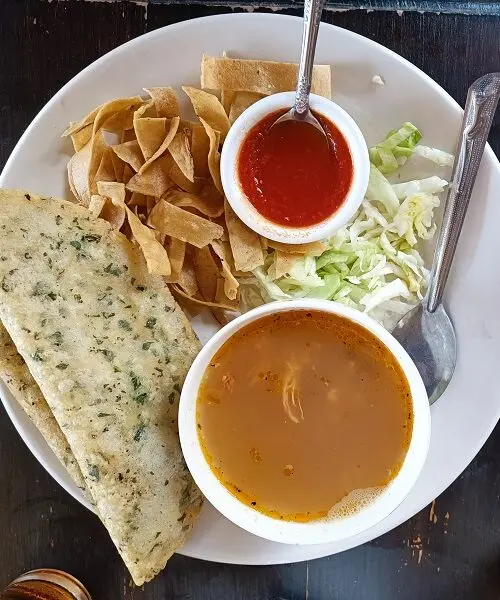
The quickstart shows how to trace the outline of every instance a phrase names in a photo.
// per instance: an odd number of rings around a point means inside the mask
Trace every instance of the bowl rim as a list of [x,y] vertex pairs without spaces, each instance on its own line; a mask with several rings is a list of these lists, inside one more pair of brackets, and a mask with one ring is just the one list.
[[[182,390],[179,409],[179,432],[181,447],[188,467],[195,481],[208,501],[220,512],[234,523],[249,532],[266,539],[287,544],[304,545],[337,541],[352,537],[374,526],[388,516],[405,498],[417,480],[425,463],[430,442],[431,420],[427,394],[419,372],[410,357],[395,338],[379,324],[365,314],[335,302],[313,299],[302,299],[265,304],[238,317],[224,326],[202,349],[191,366]],[[389,349],[400,365],[408,381],[412,398],[413,418],[412,437],[401,468],[396,476],[374,500],[351,516],[341,519],[323,520],[301,523],[274,519],[244,504],[219,481],[206,460],[198,438],[196,412],[198,389],[206,368],[213,356],[232,335],[246,325],[267,315],[293,310],[316,310],[344,317],[364,327]]]
[[227,135],[222,149],[220,167],[222,184],[226,198],[238,217],[250,228],[266,238],[283,243],[300,244],[326,239],[351,219],[359,208],[366,193],[370,169],[368,150],[363,134],[354,120],[347,111],[331,100],[314,94],[310,95],[310,107],[322,115],[337,127],[346,141],[350,152],[353,166],[352,181],[348,192],[342,204],[332,215],[321,222],[307,227],[288,227],[269,221],[254,208],[242,190],[237,173],[237,163],[241,146],[251,128],[272,112],[292,106],[296,92],[281,92],[260,99],[244,111],[233,123]]

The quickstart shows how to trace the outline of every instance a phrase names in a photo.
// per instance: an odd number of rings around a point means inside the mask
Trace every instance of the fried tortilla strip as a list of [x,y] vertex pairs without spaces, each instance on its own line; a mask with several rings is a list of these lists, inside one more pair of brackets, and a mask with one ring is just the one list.
[[17,350],[6,330],[0,321],[0,377],[30,419],[40,432],[51,449],[64,466],[75,483],[84,493],[89,500],[94,503],[77,462],[62,431],[52,413],[40,389],[31,374],[24,360]]
[[[124,162],[130,165],[136,173],[139,171],[144,163],[144,158],[141,149],[137,140],[126,142],[117,145],[111,146],[112,151]],[[99,181],[103,180],[96,174],[96,180]]]
[[263,95],[252,92],[235,92],[230,106],[229,113],[229,120],[232,125],[237,118],[250,106],[263,97]]
[[292,254],[284,253],[278,250],[275,251],[273,258],[273,264],[269,268],[269,274],[275,279],[282,277],[289,274],[292,269],[298,261],[303,260],[302,256],[298,254]]
[[146,161],[152,157],[163,143],[167,132],[167,118],[145,118],[143,117],[134,119],[134,128],[139,146]]
[[263,238],[265,246],[278,250],[286,254],[294,254],[303,255],[310,254],[314,256],[320,256],[328,247],[322,242],[312,242],[301,244],[286,244]]
[[172,87],[156,87],[152,88],[143,88],[150,96],[153,100],[155,105],[158,117],[165,117],[169,119],[180,116],[180,110],[177,97]]
[[205,178],[209,177],[210,173],[208,165],[208,156],[210,149],[210,141],[203,125],[197,123],[192,126],[191,147],[191,151],[193,158],[195,176]]
[[220,163],[221,155],[218,148],[220,140],[219,132],[215,130],[206,122],[200,117],[200,121],[205,129],[207,135],[209,139],[209,144],[208,165],[211,176],[217,190],[223,195],[223,191],[220,172]]
[[191,154],[189,137],[185,131],[181,131],[176,134],[168,147],[169,152],[172,156],[177,165],[183,174],[190,182],[194,182],[194,163],[192,154]]
[[[201,88],[212,90],[226,90],[251,92],[266,95],[287,91],[295,90],[297,81],[298,64],[268,61],[215,57],[204,55],[201,64]],[[311,92],[331,99],[331,69],[329,65],[314,65],[313,71]]]
[[191,244],[197,248],[201,248],[210,244],[213,240],[221,238],[224,232],[223,228],[219,225],[171,204],[161,199],[152,210],[149,216],[148,225],[165,234]]
[[224,140],[230,126],[229,120],[224,108],[218,98],[214,95],[190,86],[183,86],[182,89],[190,99],[196,114],[200,119],[205,121],[209,126],[220,134],[221,141]]
[[164,152],[168,149],[177,131],[180,121],[180,117],[173,117],[170,121],[166,135],[163,141],[159,147],[156,151],[142,166],[139,171],[139,175],[146,171],[151,164],[156,160],[161,157]]
[[177,419],[179,392],[188,369],[200,347],[188,321],[160,278],[149,275],[141,251],[102,219],[96,219],[83,207],[59,200],[46,199],[14,190],[1,190],[0,195],[0,255],[8,258],[0,263],[0,318],[27,365],[68,441],[95,502],[101,518],[137,585],[149,580],[162,569],[168,559],[185,541],[199,512],[201,496],[184,464],[177,431]]
[[140,193],[147,196],[161,197],[174,184],[169,174],[173,164],[173,158],[169,155],[158,158],[154,163],[150,164],[146,170],[140,173],[135,174],[127,183],[126,188],[130,191]]
[[248,228],[239,218],[234,212],[226,199],[224,203],[225,220],[229,236],[229,240],[236,270],[239,271],[252,271],[259,266],[264,265],[264,256],[260,241],[260,236]]

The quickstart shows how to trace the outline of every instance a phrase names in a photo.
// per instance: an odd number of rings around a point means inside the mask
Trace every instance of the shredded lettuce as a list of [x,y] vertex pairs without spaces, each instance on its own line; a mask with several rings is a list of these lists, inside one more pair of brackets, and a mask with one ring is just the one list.
[[[264,302],[310,297],[339,302],[369,314],[388,328],[392,327],[402,315],[418,302],[426,292],[429,274],[418,248],[418,242],[432,238],[435,232],[434,211],[439,204],[438,194],[444,190],[449,182],[436,176],[393,185],[384,174],[395,171],[419,148],[428,148],[417,145],[422,135],[412,123],[404,123],[400,128],[389,133],[383,141],[370,149],[371,168],[368,188],[362,206],[350,222],[325,241],[326,249],[320,257],[298,255],[287,263],[286,273],[277,268],[277,253],[270,248],[263,266],[253,271],[253,277],[241,279],[241,299],[243,308],[250,308]],[[430,159],[441,164],[452,155],[430,148],[424,151]]]
[[406,122],[397,130],[389,132],[384,140],[375,146],[369,149],[370,162],[384,174],[392,173],[402,166],[411,155],[422,136],[420,132],[412,123]]
[[415,154],[431,161],[440,166],[453,166],[454,156],[451,154],[438,149],[426,146],[420,145],[414,148],[414,152]]

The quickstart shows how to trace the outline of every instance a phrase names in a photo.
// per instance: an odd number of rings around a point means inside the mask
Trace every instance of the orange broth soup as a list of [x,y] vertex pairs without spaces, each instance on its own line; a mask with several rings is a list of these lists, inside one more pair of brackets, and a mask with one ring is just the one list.
[[317,311],[293,310],[264,317],[243,327],[219,349],[206,369],[197,400],[197,421],[199,438],[207,461],[221,483],[245,504],[273,518],[302,522],[353,513],[377,496],[398,473],[408,450],[413,426],[412,402],[408,383],[401,368],[391,352],[366,329],[340,316]]

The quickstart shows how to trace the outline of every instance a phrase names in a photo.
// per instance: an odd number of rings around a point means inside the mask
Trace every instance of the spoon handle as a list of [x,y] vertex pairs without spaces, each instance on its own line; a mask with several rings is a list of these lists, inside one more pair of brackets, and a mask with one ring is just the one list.
[[434,312],[442,300],[443,293],[450,270],[474,184],[500,95],[500,72],[485,75],[475,81],[469,88],[467,98],[459,141],[456,153],[451,182],[449,186],[442,223],[437,242],[434,257],[427,300],[428,311]]
[[296,115],[300,118],[307,114],[309,107],[309,95],[311,87],[312,74],[316,44],[321,17],[322,12],[325,0],[305,0],[304,6],[303,27],[303,33],[301,53],[294,109]]

